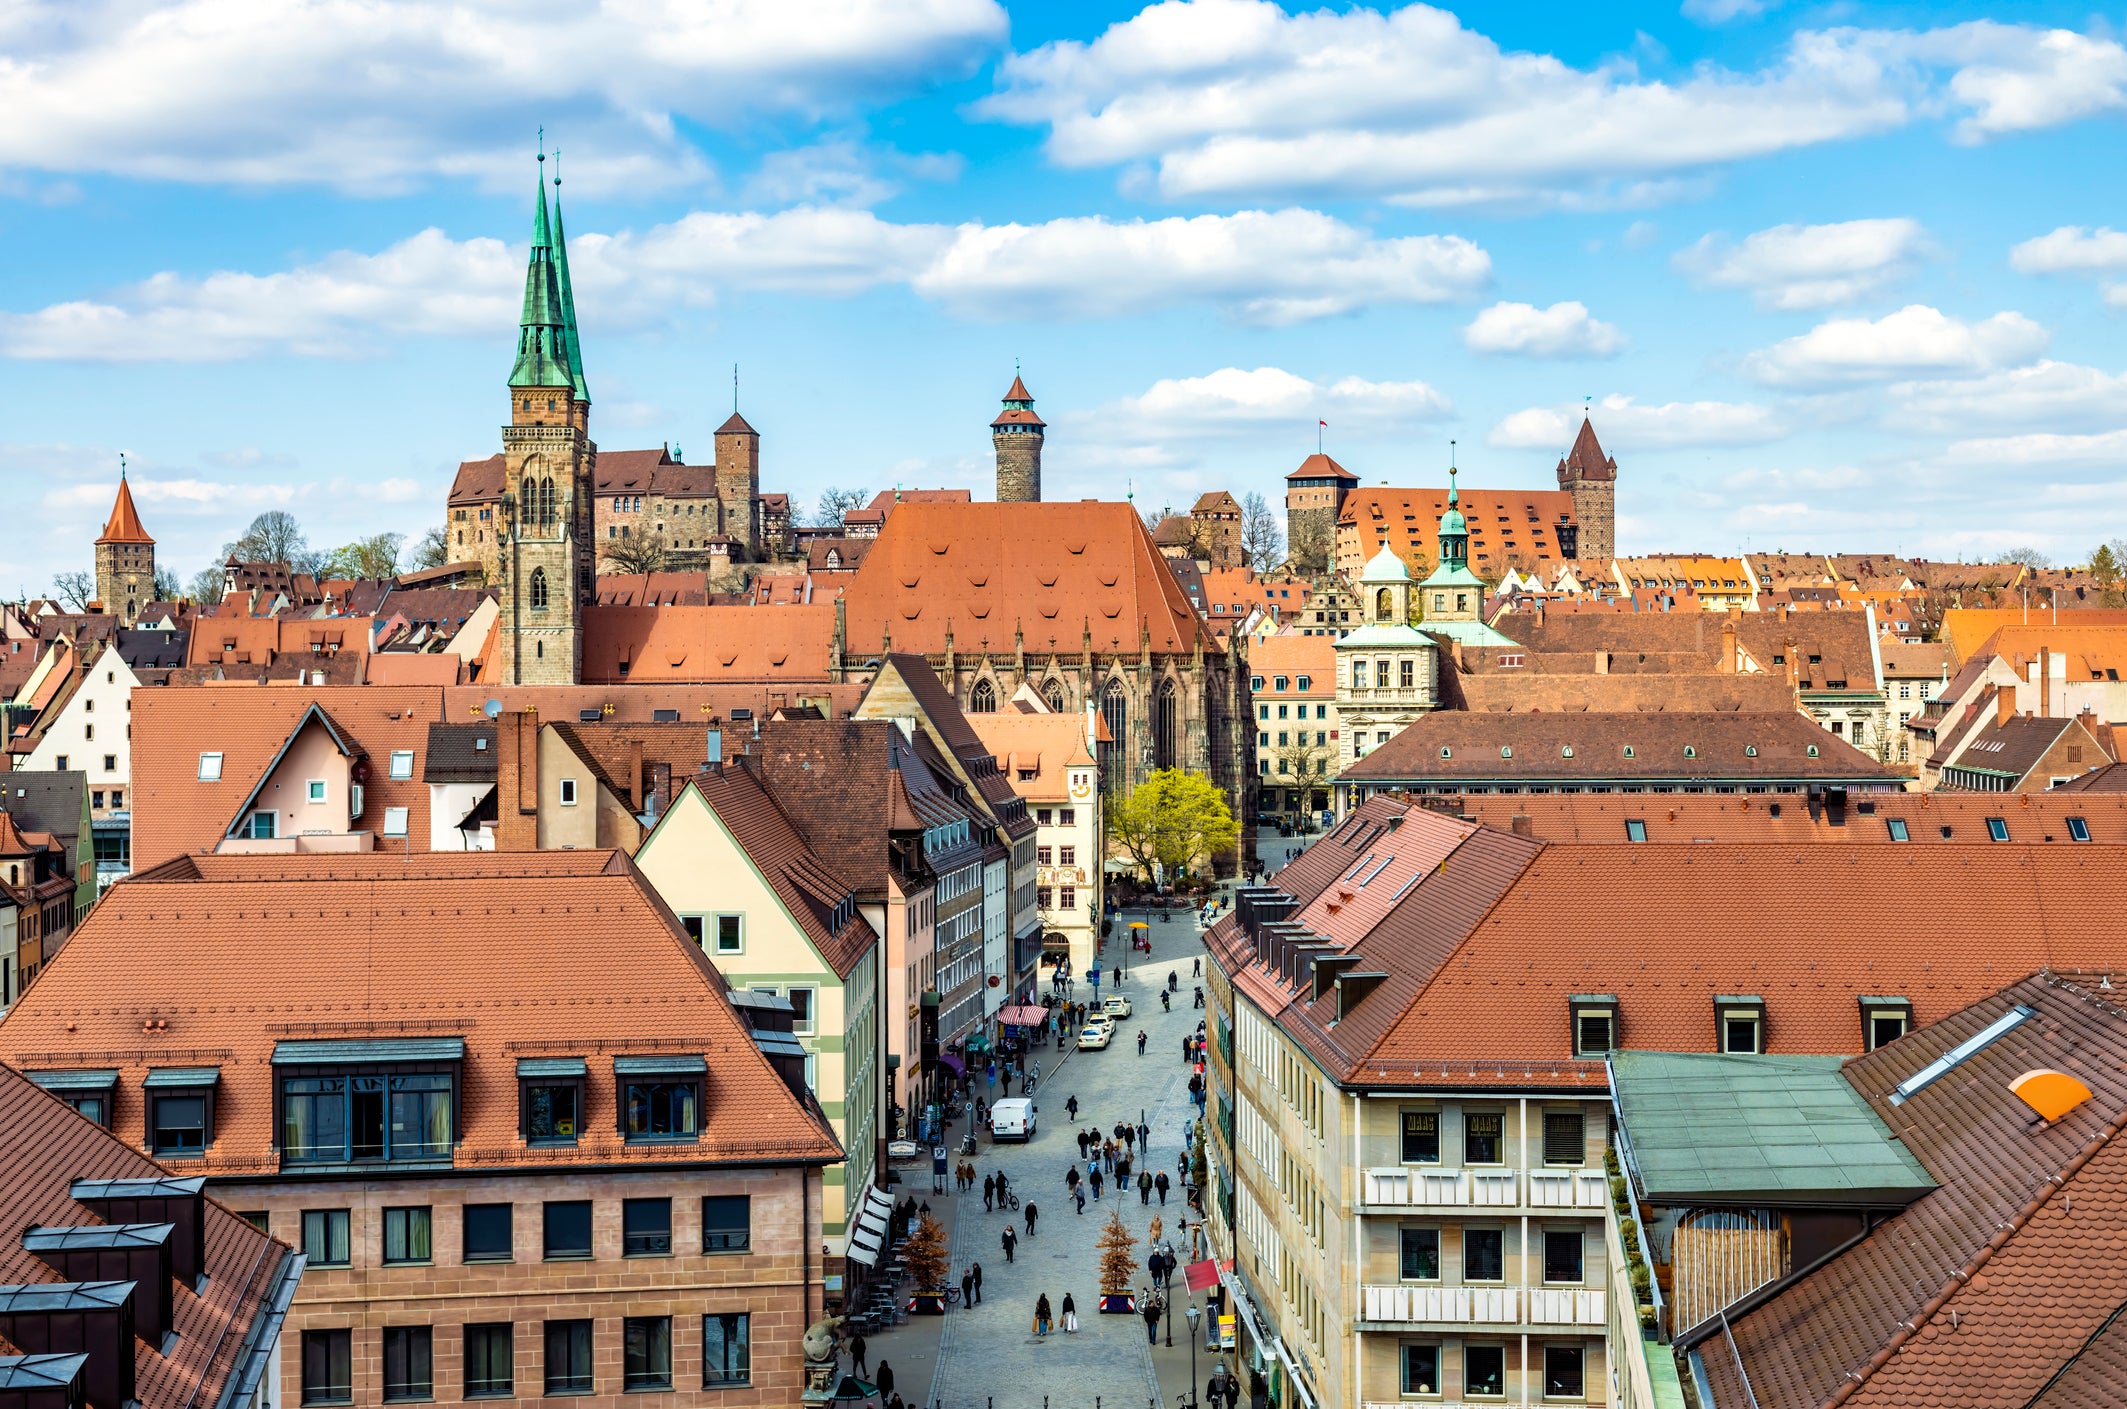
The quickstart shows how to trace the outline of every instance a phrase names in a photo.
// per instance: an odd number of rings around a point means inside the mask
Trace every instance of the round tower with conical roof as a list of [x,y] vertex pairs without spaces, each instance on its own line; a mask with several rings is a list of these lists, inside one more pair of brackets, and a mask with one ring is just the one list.
[[103,532],[94,545],[95,592],[103,611],[117,615],[126,628],[136,625],[141,608],[154,597],[155,543],[140,521],[122,463],[121,478],[113,508]]
[[998,502],[1039,502],[1041,498],[1041,463],[1045,426],[1033,409],[1034,400],[1018,374],[1004,398],[1002,411],[991,425],[996,456],[996,498]]

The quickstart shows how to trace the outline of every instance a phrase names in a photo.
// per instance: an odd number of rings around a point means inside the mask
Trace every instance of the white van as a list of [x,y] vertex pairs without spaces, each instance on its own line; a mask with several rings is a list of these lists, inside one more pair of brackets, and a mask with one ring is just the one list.
[[1012,1140],[1023,1141],[1032,1140],[1036,1130],[1037,1108],[1031,1100],[1023,1098],[1007,1098],[994,1103],[990,1110],[993,1140],[1000,1141]]

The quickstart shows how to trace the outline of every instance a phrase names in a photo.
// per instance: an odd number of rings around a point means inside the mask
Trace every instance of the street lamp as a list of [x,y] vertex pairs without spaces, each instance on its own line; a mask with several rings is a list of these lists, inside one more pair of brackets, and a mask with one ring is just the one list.
[[1196,1332],[1203,1314],[1199,1307],[1193,1301],[1186,1309],[1185,1313],[1190,1330],[1189,1338],[1191,1351],[1190,1409],[1195,1409],[1198,1404],[1196,1353]]

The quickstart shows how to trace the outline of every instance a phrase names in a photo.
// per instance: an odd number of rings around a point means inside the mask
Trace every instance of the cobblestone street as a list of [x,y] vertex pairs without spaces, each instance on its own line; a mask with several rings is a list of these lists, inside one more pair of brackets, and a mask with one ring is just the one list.
[[[1203,954],[1198,928],[1186,909],[1164,924],[1154,915],[1124,914],[1117,934],[1133,919],[1148,919],[1154,954],[1127,966],[1122,990],[1136,1008],[1107,1050],[1068,1053],[1058,1066],[1053,1047],[1042,1053],[1038,1135],[1026,1144],[993,1145],[985,1138],[977,1163],[985,1176],[1002,1169],[1023,1202],[1019,1215],[985,1211],[980,1192],[932,1202],[951,1228],[953,1277],[977,1260],[984,1269],[983,1302],[926,1324],[922,1318],[871,1339],[871,1356],[894,1361],[905,1399],[948,1409],[1132,1409],[1149,1404],[1170,1404],[1187,1385],[1186,1327],[1176,1328],[1176,1349],[1160,1351],[1157,1371],[1141,1317],[1098,1314],[1098,1234],[1115,1208],[1136,1239],[1137,1288],[1146,1284],[1147,1228],[1153,1215],[1163,1217],[1166,1236],[1187,1261],[1188,1243],[1176,1230],[1187,1208],[1177,1175],[1184,1130],[1192,1116],[1181,1044],[1205,1012],[1193,1008],[1192,961]],[[1165,1205],[1141,1203],[1135,1187],[1119,1192],[1112,1184],[1078,1216],[1063,1181],[1077,1154],[1077,1129],[1111,1131],[1118,1121],[1138,1122],[1141,1113],[1150,1130],[1150,1158],[1139,1157],[1137,1168],[1176,1180]],[[1066,1292],[1078,1307],[1080,1332],[1037,1337],[1031,1329],[1036,1298],[1046,1293],[1059,1319]],[[1161,1012],[1157,995],[1171,969],[1180,976],[1172,1012]],[[916,1372],[932,1335],[937,1343],[927,1398]],[[1006,1264],[1000,1240],[1009,1215],[1020,1237],[1014,1262]],[[1027,1238],[1023,1207],[1029,1201],[1039,1209],[1034,1236]],[[1103,969],[1125,950],[1111,939]],[[1091,1004],[1090,988],[1081,981],[1072,997]],[[1080,1120],[1072,1124],[1065,1103],[1076,1095]],[[1149,1035],[1141,1057],[1135,1039],[1140,1028]],[[1102,996],[1117,991],[1103,976]],[[1179,1373],[1164,1372],[1181,1355]]]

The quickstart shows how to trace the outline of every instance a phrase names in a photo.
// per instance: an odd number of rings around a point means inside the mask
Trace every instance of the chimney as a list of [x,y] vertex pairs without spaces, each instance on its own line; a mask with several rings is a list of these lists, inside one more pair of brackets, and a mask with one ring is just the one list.
[[1533,825],[1532,818],[1527,813],[1517,813],[1511,817],[1511,829],[1513,834],[1524,837],[1533,838]]
[[1607,675],[1610,671],[1611,655],[1606,651],[1596,651],[1594,655],[1594,673],[1600,675]]
[[2042,645],[2039,654],[2040,684],[2038,712],[2039,717],[2050,717],[2051,681],[2052,671],[2050,657],[2050,648]]
[[2016,717],[2017,711],[2015,693],[2012,688],[1998,688],[1996,695],[1996,726],[1999,727]]
[[1723,673],[1734,674],[1738,668],[1738,647],[1737,624],[1732,615],[1724,619],[1722,628],[1721,643],[1720,669]]

